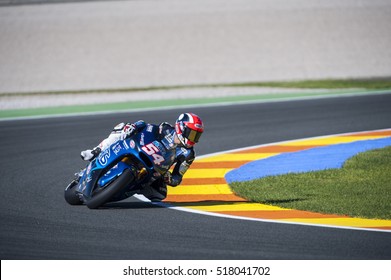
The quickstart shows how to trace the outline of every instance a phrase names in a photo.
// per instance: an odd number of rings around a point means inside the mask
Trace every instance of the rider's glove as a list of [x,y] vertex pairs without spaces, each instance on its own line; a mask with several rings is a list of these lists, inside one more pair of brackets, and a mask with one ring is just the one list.
[[178,186],[181,182],[182,178],[182,176],[174,174],[173,176],[172,173],[168,171],[163,175],[163,177],[164,183],[170,186],[174,187]]
[[168,185],[171,185],[172,181],[172,175],[170,171],[168,171],[164,174],[163,178],[164,182]]
[[81,158],[86,161],[91,161],[95,158],[100,154],[101,150],[99,147],[97,147],[92,150],[89,149],[81,152]]
[[123,132],[125,132],[125,138],[128,138],[134,135],[136,131],[136,126],[133,124],[128,124],[123,128]]

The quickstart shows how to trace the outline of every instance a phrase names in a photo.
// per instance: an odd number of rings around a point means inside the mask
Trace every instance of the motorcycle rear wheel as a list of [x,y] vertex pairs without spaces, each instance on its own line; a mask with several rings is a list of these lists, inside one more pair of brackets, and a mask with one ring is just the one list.
[[116,180],[104,189],[100,191],[91,197],[86,203],[87,207],[91,209],[95,209],[101,206],[107,202],[115,195],[120,192],[124,190],[134,178],[133,172],[131,170],[127,169],[123,171],[123,172]]

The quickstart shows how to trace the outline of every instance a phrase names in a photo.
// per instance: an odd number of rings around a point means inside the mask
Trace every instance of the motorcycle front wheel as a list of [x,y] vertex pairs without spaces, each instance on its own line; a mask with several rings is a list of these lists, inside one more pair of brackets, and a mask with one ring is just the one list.
[[76,188],[78,184],[78,181],[74,180],[66,187],[64,194],[64,197],[68,204],[73,205],[80,205],[83,203],[79,196],[78,196],[76,192]]
[[115,179],[115,181],[108,186],[98,192],[94,194],[93,194],[91,198],[87,200],[86,205],[87,207],[91,209],[95,209],[101,206],[107,202],[114,196],[118,193],[124,190],[134,178],[133,172],[129,169],[125,169],[122,174]]

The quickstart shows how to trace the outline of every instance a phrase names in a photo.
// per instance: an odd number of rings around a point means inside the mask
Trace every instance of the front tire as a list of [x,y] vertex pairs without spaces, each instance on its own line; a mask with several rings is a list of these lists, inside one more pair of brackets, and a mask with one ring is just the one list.
[[80,205],[83,203],[79,196],[76,192],[76,188],[78,184],[78,181],[74,180],[66,187],[64,194],[64,197],[68,204],[73,205]]
[[124,190],[134,178],[134,176],[131,170],[127,169],[125,169],[121,175],[112,183],[104,189],[92,196],[86,203],[87,207],[91,209],[95,209],[101,206],[107,202],[115,195],[120,192]]

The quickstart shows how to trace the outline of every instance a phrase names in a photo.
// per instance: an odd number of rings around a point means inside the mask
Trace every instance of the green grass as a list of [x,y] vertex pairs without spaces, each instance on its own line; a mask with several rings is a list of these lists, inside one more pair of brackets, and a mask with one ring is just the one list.
[[[38,108],[14,109],[0,110],[0,118],[12,118],[34,116],[52,115],[71,114],[86,113],[93,112],[122,111],[148,109],[155,108],[170,107],[189,106],[213,104],[244,102],[257,102],[277,100],[305,97],[325,96],[325,93],[309,93],[279,94],[278,95],[272,94],[220,97],[204,98],[179,99],[173,100],[169,99],[165,100],[131,101],[116,103],[95,104],[77,105]],[[346,94],[346,92],[335,92],[326,95],[333,95]]]
[[322,213],[346,215],[353,217],[380,219],[391,219],[391,147],[374,150],[359,154],[347,160],[342,169],[332,169],[314,172],[290,174],[278,176],[272,176],[245,182],[235,182],[230,185],[234,193],[251,201],[293,209],[304,210]]
[[354,88],[359,89],[376,90],[387,89],[391,89],[391,76],[386,78],[360,79],[338,79],[316,80],[293,81],[277,82],[260,82],[232,84],[228,86],[241,86],[264,87],[294,88],[307,89],[352,89]]
[[0,118],[13,118],[39,116],[75,114],[97,112],[108,112],[113,111],[117,112],[124,111],[158,108],[167,107],[174,107],[176,108],[186,106],[199,106],[213,104],[249,102],[266,102],[282,100],[302,98],[324,97],[339,96],[352,93],[348,91],[318,92],[309,92],[301,93],[300,91],[293,93],[267,94],[257,95],[235,96],[202,98],[156,100],[140,101],[130,101],[118,103],[91,104],[81,105],[76,105],[53,107],[18,109],[12,109],[0,110]]

